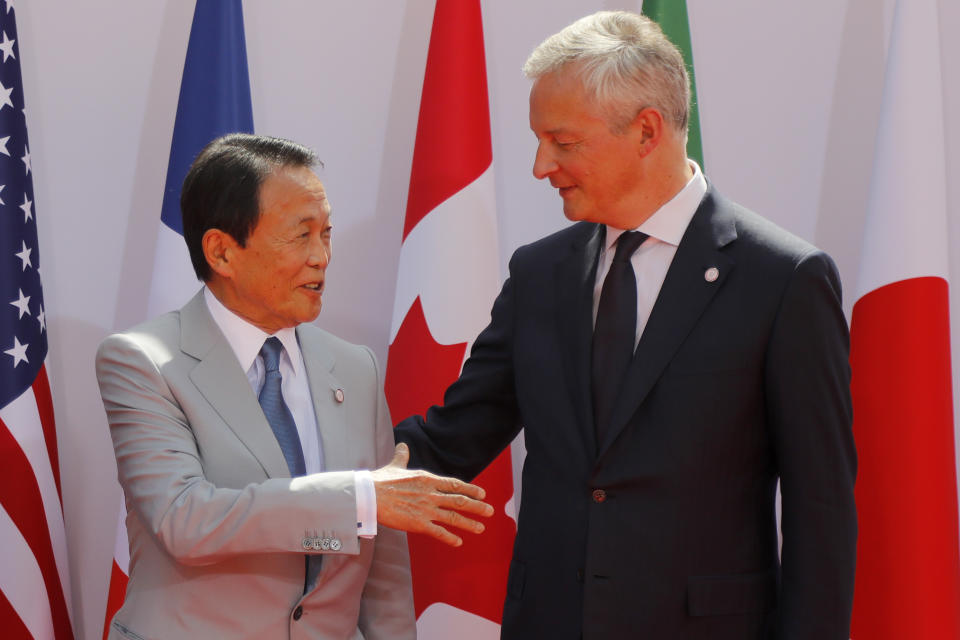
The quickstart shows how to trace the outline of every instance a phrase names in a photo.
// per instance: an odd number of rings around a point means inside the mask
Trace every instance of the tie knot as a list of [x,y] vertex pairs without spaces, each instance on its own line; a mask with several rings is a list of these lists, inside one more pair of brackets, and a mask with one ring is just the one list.
[[616,251],[614,257],[614,261],[620,261],[629,260],[632,255],[637,249],[649,236],[643,232],[633,231],[626,231],[618,238]]
[[260,351],[260,353],[263,359],[266,371],[278,371],[280,356],[283,346],[279,339],[275,337],[269,337],[264,343]]

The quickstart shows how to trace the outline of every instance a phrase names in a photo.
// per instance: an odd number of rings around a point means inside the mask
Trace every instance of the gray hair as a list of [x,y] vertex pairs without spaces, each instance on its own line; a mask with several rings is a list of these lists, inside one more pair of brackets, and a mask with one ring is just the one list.
[[689,78],[681,54],[675,45],[666,38],[658,24],[645,16],[625,11],[601,11],[580,19],[544,41],[530,55],[523,68],[524,74],[532,80],[572,65],[588,93],[592,94],[596,102],[606,113],[611,131],[623,131],[643,107],[654,107],[681,133],[686,134],[689,116],[690,90]]

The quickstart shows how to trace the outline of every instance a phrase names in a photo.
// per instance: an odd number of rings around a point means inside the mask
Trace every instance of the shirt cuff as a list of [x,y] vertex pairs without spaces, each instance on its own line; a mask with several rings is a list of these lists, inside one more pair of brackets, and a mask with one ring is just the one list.
[[354,478],[357,512],[357,535],[362,538],[371,538],[377,535],[377,523],[376,516],[377,510],[375,489],[371,472],[367,470],[359,470],[354,472]]

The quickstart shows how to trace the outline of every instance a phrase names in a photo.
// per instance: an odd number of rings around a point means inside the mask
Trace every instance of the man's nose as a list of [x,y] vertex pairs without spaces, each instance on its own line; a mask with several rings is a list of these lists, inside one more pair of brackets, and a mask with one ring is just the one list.
[[331,247],[327,244],[323,242],[315,242],[308,257],[308,264],[311,266],[321,268],[326,268],[330,262],[331,254]]
[[542,142],[538,146],[533,167],[533,175],[538,179],[544,179],[557,170],[557,165],[551,153]]

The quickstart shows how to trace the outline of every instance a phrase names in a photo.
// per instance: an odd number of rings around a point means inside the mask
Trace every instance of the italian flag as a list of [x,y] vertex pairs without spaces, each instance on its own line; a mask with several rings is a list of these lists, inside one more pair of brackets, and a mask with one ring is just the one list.
[[692,42],[690,33],[688,12],[685,0],[643,0],[642,13],[658,23],[666,36],[681,52],[689,75],[691,88],[691,100],[688,133],[687,151],[688,157],[696,161],[700,167],[704,168],[702,140],[699,117],[699,103],[697,95],[693,58]]

